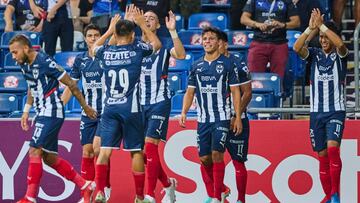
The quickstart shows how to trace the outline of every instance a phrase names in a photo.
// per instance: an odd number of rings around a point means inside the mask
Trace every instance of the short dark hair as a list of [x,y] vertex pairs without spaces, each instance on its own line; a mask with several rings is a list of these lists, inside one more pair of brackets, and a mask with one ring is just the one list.
[[28,37],[23,34],[19,34],[15,36],[10,40],[9,45],[14,44],[12,43],[18,42],[23,45],[28,46],[30,48],[32,48],[31,42]]
[[87,32],[90,30],[95,30],[99,32],[100,33],[101,33],[101,29],[96,25],[91,23],[92,24],[87,25],[84,29],[84,36],[86,37]]
[[324,25],[329,29],[335,33],[340,37],[341,37],[341,33],[338,27],[335,23],[334,21],[326,21],[325,23],[324,21]]
[[216,34],[217,38],[220,39],[221,37],[220,30],[218,28],[210,26],[208,26],[204,28],[203,27],[202,36],[206,33],[208,32],[212,32]]
[[227,33],[221,30],[219,30],[220,35],[219,39],[225,42],[228,42],[228,37]]
[[116,35],[121,36],[126,36],[130,34],[134,31],[135,26],[134,23],[128,20],[124,20],[120,19],[116,24],[115,27],[115,31]]

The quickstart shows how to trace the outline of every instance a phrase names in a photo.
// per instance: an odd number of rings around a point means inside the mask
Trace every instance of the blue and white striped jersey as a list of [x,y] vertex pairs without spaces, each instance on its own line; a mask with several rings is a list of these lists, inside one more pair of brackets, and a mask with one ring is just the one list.
[[316,48],[309,48],[309,54],[306,59],[311,65],[310,88],[310,112],[327,112],[346,111],[344,91],[346,73],[347,65],[347,55],[341,58],[338,53],[334,51],[329,54],[325,54],[322,49]]
[[106,96],[104,102],[105,106],[117,104],[123,104],[128,102],[128,100],[132,102],[131,112],[138,112],[140,109],[139,101],[138,84],[141,72],[141,65],[143,57],[151,55],[153,51],[152,46],[136,40],[134,43],[128,45],[112,46],[108,46],[108,45],[100,47],[96,50],[96,56],[99,60],[100,66],[104,71],[103,77],[105,86],[105,92]]
[[169,65],[170,51],[162,47],[158,52],[151,55],[142,59],[142,67],[140,79],[140,105],[146,105],[158,103],[162,101],[171,99],[169,88],[168,79],[168,69]]
[[25,79],[31,92],[31,94],[34,99],[34,105],[37,115],[42,116],[49,117],[64,118],[64,111],[62,103],[60,99],[59,90],[59,81],[66,73],[64,69],[61,66],[57,65],[55,61],[43,52],[38,52],[34,61],[31,65],[25,64],[20,66]]
[[188,88],[196,88],[198,122],[202,123],[209,122],[215,122],[219,121],[230,120],[231,114],[230,90],[229,86],[238,86],[239,82],[236,71],[236,67],[232,60],[221,54],[216,60],[209,62],[205,61],[203,56],[192,65],[192,66],[188,80]]
[[[251,76],[248,68],[244,58],[241,57],[241,58],[233,54],[230,54],[229,57],[235,64],[236,66],[236,70],[235,70],[237,73],[240,85],[240,86],[248,83],[251,82]],[[241,116],[241,118],[246,118],[247,116],[246,109],[245,109]],[[232,104],[231,106],[231,110],[234,115],[235,113],[234,108]],[[241,91],[241,95],[243,94]],[[231,101],[232,103],[232,100]]]
[[[103,71],[100,67],[98,59],[89,56],[88,52],[84,52],[84,53],[77,55],[74,62],[70,75],[74,80],[81,80],[82,86],[82,92],[85,99],[86,103],[94,109],[100,114],[102,110],[102,98],[103,100],[102,93],[103,95],[102,86],[102,79]],[[84,111],[81,114],[86,115]]]

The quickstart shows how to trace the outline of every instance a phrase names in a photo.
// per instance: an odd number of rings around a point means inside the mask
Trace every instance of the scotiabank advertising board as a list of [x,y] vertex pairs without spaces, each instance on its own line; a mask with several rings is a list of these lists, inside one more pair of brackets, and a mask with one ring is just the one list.
[[[308,126],[308,121],[251,121],[249,159],[246,165],[249,172],[246,202],[252,203],[320,203],[325,196],[321,188],[318,172],[318,162],[311,148]],[[169,125],[168,142],[160,145],[160,151],[164,167],[170,176],[178,179],[177,196],[177,203],[201,203],[206,197],[206,192],[200,173],[196,144],[196,121],[187,121],[187,128],[180,128],[176,120],[172,120]],[[28,142],[31,136],[31,132],[22,132],[19,121],[0,121],[0,174],[1,186],[0,202],[13,202],[24,195],[26,188],[26,179],[28,160],[27,156]],[[360,159],[359,155],[360,125],[359,121],[347,121],[341,148],[341,154],[343,165],[341,180],[341,201],[347,203],[360,203],[359,192],[359,183]],[[112,155],[111,172],[112,194],[110,203],[130,203],[134,201],[135,194],[133,180],[130,168],[130,156],[128,152],[117,151]],[[39,194],[38,202],[77,202],[79,195],[79,190],[71,183],[62,178],[49,167],[45,166]],[[79,139],[79,121],[65,121],[59,137],[59,155],[70,161],[79,172],[80,168],[81,150]],[[228,155],[224,158],[226,165],[225,184],[231,188],[232,194],[228,199],[230,203],[235,203],[237,195],[234,168]],[[161,201],[161,183],[158,182],[157,193],[157,202]]]

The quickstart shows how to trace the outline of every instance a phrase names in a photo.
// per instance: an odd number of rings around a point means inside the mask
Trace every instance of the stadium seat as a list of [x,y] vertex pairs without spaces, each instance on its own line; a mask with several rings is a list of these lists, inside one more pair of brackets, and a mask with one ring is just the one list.
[[204,52],[201,43],[202,42],[201,38],[202,34],[202,30],[187,30],[179,32],[179,37],[181,40],[187,52],[191,52],[193,56],[193,61],[196,61],[199,57],[203,55]]
[[176,29],[177,31],[181,31],[185,29],[184,24],[184,17],[180,14],[176,14]]
[[230,31],[226,33],[229,35],[228,36],[228,40],[229,48],[232,49],[248,49],[252,40],[254,35],[253,31]]
[[[171,114],[172,116],[180,114],[182,110],[182,107],[184,94],[177,94],[172,97],[171,105],[172,107]],[[196,111],[196,98],[194,98],[194,101],[192,105],[189,110],[188,115],[189,116],[195,116],[197,112]]]
[[5,27],[5,23],[4,16],[2,12],[0,12],[0,32],[4,32]]
[[263,108],[272,107],[273,105],[273,103],[272,103],[274,95],[271,93],[264,93],[258,94],[260,93],[253,93],[252,96],[252,98],[250,102],[248,107],[251,108]]
[[73,97],[69,102],[69,104],[73,104],[71,106],[71,113],[81,113],[82,111],[82,109],[78,101],[78,100]]
[[169,71],[168,76],[169,87],[171,95],[173,95],[177,93],[179,91],[184,89],[183,87],[184,73],[182,72],[170,72]]
[[231,0],[201,0],[201,4],[202,8],[211,8],[218,9],[216,8],[220,9],[229,8],[231,7]]
[[6,117],[10,114],[15,111],[18,111],[18,99],[16,95],[12,94],[0,94],[0,114],[4,117]]
[[27,90],[27,84],[21,72],[6,72],[4,73],[0,73],[0,92],[3,93],[25,93]]
[[201,29],[208,26],[213,26],[218,28],[222,30],[226,30],[228,25],[227,18],[226,14],[222,13],[198,13],[190,15],[188,23],[188,28],[189,30],[194,29]]
[[281,80],[279,76],[277,74],[273,73],[251,73],[252,81],[252,92],[256,94],[267,94],[271,93],[274,95],[272,104],[274,105],[270,107],[281,107],[282,95],[281,84]]
[[41,44],[40,43],[40,37],[41,33],[36,32],[22,31],[16,31],[12,32],[6,32],[2,34],[1,39],[0,47],[3,48],[8,48],[10,40],[15,36],[19,34],[23,34],[27,36],[30,40],[33,47],[37,47],[39,48]]
[[292,50],[293,47],[296,40],[300,37],[301,33],[300,31],[292,30],[287,30],[288,48]]
[[189,71],[193,62],[193,56],[191,52],[187,53],[185,59],[182,60],[173,58],[174,57],[170,57],[169,62],[169,71]]
[[75,58],[78,54],[83,53],[81,52],[59,52],[61,53],[56,53],[54,56],[55,61],[67,71],[70,71],[73,65]]
[[20,67],[14,59],[13,60],[12,55],[11,53],[7,53],[5,56],[4,61],[4,70],[7,71],[20,71],[21,69]]

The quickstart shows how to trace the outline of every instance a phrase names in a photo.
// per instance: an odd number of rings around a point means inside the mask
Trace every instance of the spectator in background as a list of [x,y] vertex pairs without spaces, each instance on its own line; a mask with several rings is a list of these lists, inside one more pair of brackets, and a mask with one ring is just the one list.
[[[34,17],[34,16],[30,8],[29,2],[28,1],[18,0],[10,0],[7,5],[4,13],[5,27],[5,32],[10,32],[16,30],[20,30],[37,32],[41,32],[43,24],[43,19]],[[44,6],[42,1],[35,1],[35,4],[41,7],[43,7]],[[13,26],[13,22],[12,18],[14,14],[15,16],[15,30]]]
[[[321,4],[320,4],[319,0],[292,0],[293,2],[296,6],[299,12],[300,11],[301,11],[301,15],[299,15],[300,19],[300,26],[298,30],[302,32],[306,31],[305,30],[308,26],[312,11],[315,8],[321,8]],[[322,13],[324,13],[323,10]]]
[[93,14],[92,9],[92,3],[91,3],[87,0],[77,0],[73,1],[70,1],[71,5],[71,10],[73,18],[74,30],[76,31],[83,32],[84,28],[90,23],[90,20]]
[[282,78],[284,77],[285,70],[288,57],[288,46],[286,36],[286,29],[294,29],[300,26],[300,19],[296,8],[291,0],[248,0],[243,10],[243,13],[241,17],[241,23],[247,26],[255,29],[253,40],[250,45],[248,57],[248,63],[250,72],[265,72],[267,64],[270,61],[270,71],[276,73]]
[[115,14],[120,12],[120,2],[123,0],[88,0],[89,2],[93,4],[93,16],[91,19],[91,23],[97,26],[101,29],[101,34],[104,34],[107,30],[112,16],[116,15]]
[[[333,19],[339,28],[341,28],[341,22],[343,14],[343,13],[347,0],[333,0]],[[360,21],[360,0],[355,0],[354,10],[353,11],[355,22],[355,27]]]
[[60,38],[61,51],[73,51],[74,29],[71,17],[70,9],[70,5],[69,1],[65,0],[44,0],[44,8],[41,7],[35,4],[34,0],[29,0],[30,6],[33,12],[35,17],[39,18],[42,16],[46,16],[46,20],[44,20],[42,35],[44,41],[45,47],[45,52],[52,57],[55,54],[57,39],[59,36]]

